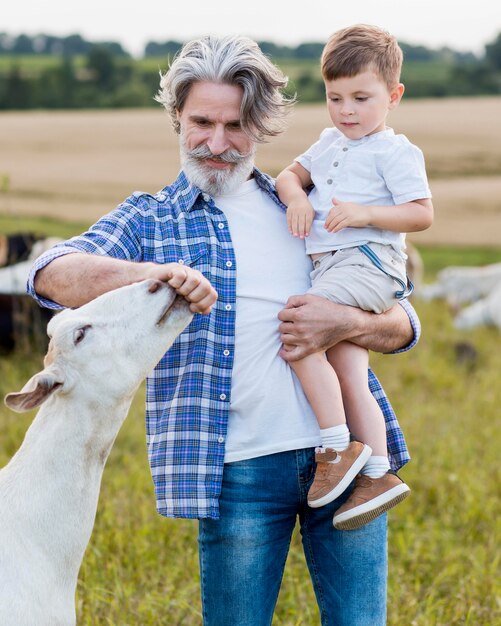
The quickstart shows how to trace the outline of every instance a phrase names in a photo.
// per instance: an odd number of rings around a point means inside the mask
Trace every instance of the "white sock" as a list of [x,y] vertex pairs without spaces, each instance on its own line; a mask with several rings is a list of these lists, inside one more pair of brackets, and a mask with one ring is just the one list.
[[320,429],[322,444],[323,448],[332,448],[339,451],[345,450],[348,446],[350,442],[350,433],[346,424],[342,424],[336,426]]
[[368,476],[372,478],[379,478],[386,474],[390,467],[388,457],[384,456],[370,456],[368,460],[362,469],[361,473]]

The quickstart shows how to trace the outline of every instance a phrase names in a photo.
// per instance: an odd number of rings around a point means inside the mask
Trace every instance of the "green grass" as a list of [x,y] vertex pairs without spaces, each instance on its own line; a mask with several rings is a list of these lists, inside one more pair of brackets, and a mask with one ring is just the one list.
[[[442,302],[414,302],[423,324],[423,336],[416,350],[396,356],[372,355],[371,362],[380,377],[405,430],[413,461],[401,472],[414,493],[389,515],[389,626],[495,626],[501,624],[499,597],[499,553],[501,512],[499,502],[499,451],[501,442],[497,423],[501,403],[499,330],[484,328],[463,334],[453,328],[448,307]],[[95,529],[81,569],[77,593],[78,625],[98,626],[201,625],[196,528],[195,521],[163,519],[155,513],[152,483],[146,458],[142,389],[136,398],[128,418],[117,439],[105,471]],[[273,625],[312,626],[320,623],[297,532],[295,533]],[[435,271],[451,263],[468,264],[498,261],[501,250],[438,248],[421,249],[426,264]],[[20,443],[33,416],[16,414],[0,407],[0,465],[8,461]],[[0,394],[19,388],[41,364],[41,356],[0,358]],[[474,356],[464,363],[457,355],[458,344],[466,342],[474,349]]]
[[34,217],[14,215],[0,213],[0,233],[5,234],[11,234],[21,232],[32,232],[42,236],[51,236],[64,238],[68,238],[76,235],[86,230],[90,224],[81,222],[67,221],[49,217]]

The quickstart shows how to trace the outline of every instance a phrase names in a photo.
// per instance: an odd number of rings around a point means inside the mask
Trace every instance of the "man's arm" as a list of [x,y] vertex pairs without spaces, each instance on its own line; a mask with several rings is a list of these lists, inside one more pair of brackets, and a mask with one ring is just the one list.
[[37,294],[67,307],[78,307],[106,292],[129,284],[152,278],[166,282],[190,302],[190,309],[195,313],[209,313],[217,298],[217,294],[207,279],[198,271],[177,263],[158,264],[152,263],[137,263],[98,255],[79,253],[72,253],[56,258],[37,272],[34,284]]
[[279,313],[281,340],[284,346],[280,354],[287,361],[295,361],[315,352],[327,350],[341,341],[348,340],[371,351],[386,353],[398,350],[412,342],[414,338],[414,331],[408,315],[402,307],[397,305],[383,314],[376,314],[353,307],[338,304],[317,296],[308,295],[290,297],[287,306]]

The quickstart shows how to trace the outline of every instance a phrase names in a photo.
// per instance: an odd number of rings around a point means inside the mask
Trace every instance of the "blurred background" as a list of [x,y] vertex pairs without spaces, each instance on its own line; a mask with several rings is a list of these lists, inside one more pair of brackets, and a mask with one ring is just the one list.
[[[411,7],[394,0],[362,0],[348,8],[314,0],[299,8],[257,0],[241,9],[227,0],[176,6],[145,0],[129,10],[119,3],[90,0],[79,8],[54,0],[41,4],[22,1],[4,7],[0,24],[0,392],[16,391],[40,366],[47,343],[45,328],[49,315],[24,295],[25,276],[34,258],[59,239],[78,234],[136,190],[154,193],[173,181],[179,171],[178,142],[165,112],[153,100],[160,76],[185,41],[206,33],[249,35],[290,78],[288,90],[298,101],[285,134],[258,148],[258,165],[273,176],[312,143],[329,123],[318,61],[327,36],[339,28],[361,22],[381,26],[396,35],[405,54],[402,80],[406,87],[403,102],[389,117],[389,124],[423,149],[435,208],[435,222],[429,230],[409,236],[409,269],[417,286],[412,301],[422,321],[423,335],[415,350],[398,356],[371,355],[371,363],[391,399],[407,437],[413,461],[401,473],[414,490],[411,499],[389,515],[389,625],[501,625],[499,589],[499,462],[501,283],[501,10],[497,1],[470,3],[423,1]],[[156,515],[144,439],[144,399],[142,390],[112,452],[104,477],[96,525],[80,574],[77,598],[78,624],[201,624],[195,521],[164,519]],[[320,621],[304,561],[300,536],[295,535],[273,624],[312,626]],[[33,415],[17,416],[0,407],[0,467],[16,452]]]

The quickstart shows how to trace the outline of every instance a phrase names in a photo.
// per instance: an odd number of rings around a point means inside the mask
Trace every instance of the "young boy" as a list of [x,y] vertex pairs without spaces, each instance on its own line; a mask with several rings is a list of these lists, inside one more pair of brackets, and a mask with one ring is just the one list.
[[[356,25],[335,33],[326,44],[321,60],[329,114],[334,126],[323,131],[318,141],[277,177],[277,192],[286,206],[289,230],[294,236],[305,238],[306,250],[313,260],[312,286],[308,293],[327,298],[335,302],[381,313],[412,292],[405,270],[405,232],[424,230],[432,224],[433,212],[422,153],[402,135],[397,135],[385,124],[388,113],[399,105],[405,86],[399,82],[403,55],[395,37],[374,26]],[[368,352],[352,343],[343,341],[325,354],[317,353],[291,364],[316,415],[321,430],[322,446],[316,451],[317,471],[308,495],[309,506],[323,506],[340,496],[356,477],[355,487],[349,499],[335,513],[333,523],[337,529],[354,529],[370,521],[405,498],[411,489],[390,469],[387,453],[385,423],[380,408],[367,387]],[[313,189],[308,196],[306,190],[312,185]]]

